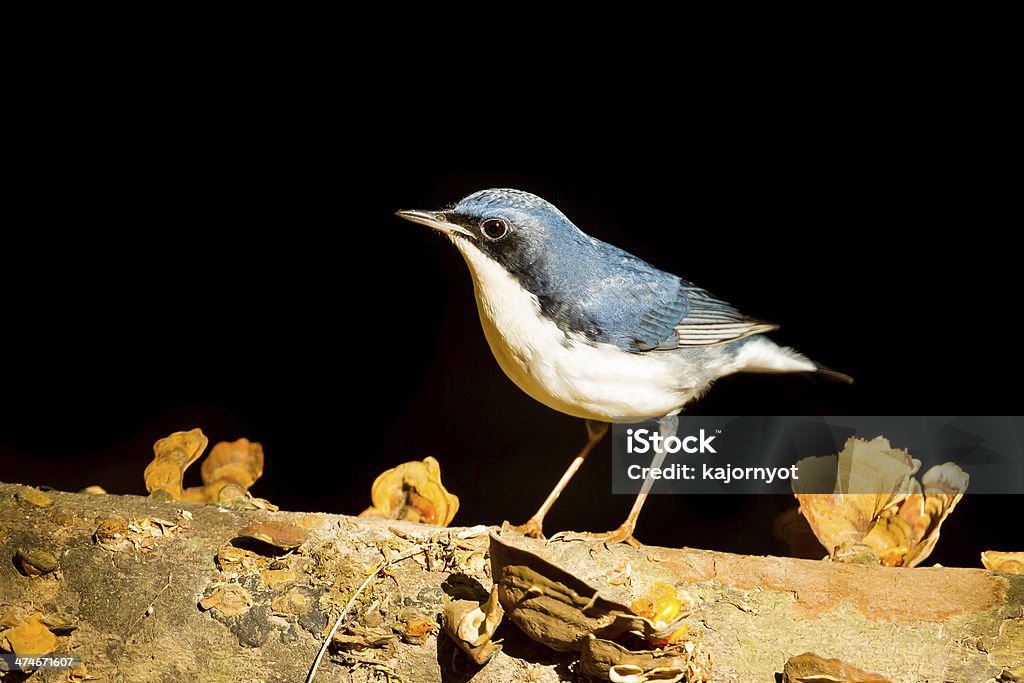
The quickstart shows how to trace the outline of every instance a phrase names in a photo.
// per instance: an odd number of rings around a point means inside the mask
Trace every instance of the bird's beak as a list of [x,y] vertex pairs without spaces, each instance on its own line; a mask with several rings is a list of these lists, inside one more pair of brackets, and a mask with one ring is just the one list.
[[449,222],[443,212],[437,211],[407,210],[396,211],[396,215],[412,222],[425,225],[444,233],[449,236],[462,235],[474,239],[476,238],[470,231],[456,224]]

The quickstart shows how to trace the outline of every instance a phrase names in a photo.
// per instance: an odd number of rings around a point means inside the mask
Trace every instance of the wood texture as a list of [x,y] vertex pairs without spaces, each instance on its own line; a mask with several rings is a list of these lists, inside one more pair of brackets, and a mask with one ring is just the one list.
[[[464,681],[493,682],[574,680],[574,654],[557,653],[529,640],[507,621],[499,629],[503,650],[480,670],[420,618],[435,620],[450,597],[482,596],[490,586],[486,533],[460,539],[463,530],[314,513],[239,511],[135,497],[34,491],[14,484],[0,484],[0,617],[25,618],[36,612],[69,620],[78,628],[60,638],[59,651],[81,654],[91,675],[110,681],[303,681],[328,626],[328,613],[336,615],[377,563],[420,544],[424,552],[393,565],[356,601],[349,627],[340,631],[351,646],[333,652],[322,664],[317,681]],[[512,536],[510,542],[549,558],[613,599],[627,602],[656,580],[689,592],[698,602],[689,625],[704,632],[704,644],[716,661],[716,682],[772,682],[790,656],[810,651],[903,681],[983,682],[1024,664],[1024,577],[976,569],[938,568],[895,569],[681,549],[616,547],[592,554],[587,544],[550,544]],[[291,552],[234,538],[245,526],[285,523],[309,532],[304,544]],[[52,552],[60,566],[54,574],[29,576],[13,560],[18,550]],[[123,542],[102,531],[97,543],[96,528],[117,529],[122,521],[129,530]],[[40,673],[31,680],[68,680],[66,673]],[[228,557],[243,556],[250,564],[223,562],[226,548]],[[624,574],[628,564],[629,582],[614,586]]]

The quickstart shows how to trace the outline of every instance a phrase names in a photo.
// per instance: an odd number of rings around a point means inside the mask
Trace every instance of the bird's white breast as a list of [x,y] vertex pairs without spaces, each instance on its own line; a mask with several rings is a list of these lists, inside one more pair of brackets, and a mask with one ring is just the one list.
[[678,367],[655,354],[630,354],[610,344],[592,343],[573,333],[565,333],[552,321],[542,316],[538,298],[525,289],[501,266],[464,239],[454,240],[468,264],[473,277],[477,304],[485,336],[501,368],[518,387],[533,398],[554,409],[573,416],[604,421],[634,421],[640,418],[657,417],[676,412],[703,388],[680,376]]

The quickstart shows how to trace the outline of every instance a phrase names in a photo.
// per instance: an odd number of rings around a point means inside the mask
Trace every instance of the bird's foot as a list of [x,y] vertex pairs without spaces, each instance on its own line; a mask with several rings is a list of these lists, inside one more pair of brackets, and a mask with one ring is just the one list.
[[544,539],[542,528],[542,521],[536,518],[530,518],[526,523],[519,525],[513,525],[507,521],[503,521],[502,526],[502,531],[512,531],[520,533],[531,538]]
[[561,541],[584,541],[596,543],[596,547],[605,546],[616,543],[626,543],[634,547],[640,547],[641,543],[633,537],[634,525],[624,524],[615,530],[603,533],[585,532],[560,532],[551,537],[550,542]]

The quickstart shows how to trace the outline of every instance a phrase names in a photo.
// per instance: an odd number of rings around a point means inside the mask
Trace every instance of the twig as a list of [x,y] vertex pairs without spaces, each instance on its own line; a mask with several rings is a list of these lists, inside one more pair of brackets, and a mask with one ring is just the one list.
[[167,583],[161,588],[157,594],[142,613],[130,624],[126,632],[125,636],[126,640],[136,625],[149,614],[155,603],[164,592],[171,587],[172,575],[169,574]]
[[306,683],[313,683],[320,663],[330,644],[345,618],[359,596],[376,577],[381,571],[403,560],[425,551],[425,548],[420,544],[404,551],[390,560],[380,562],[354,593],[340,614],[323,643],[317,655],[306,679]]

